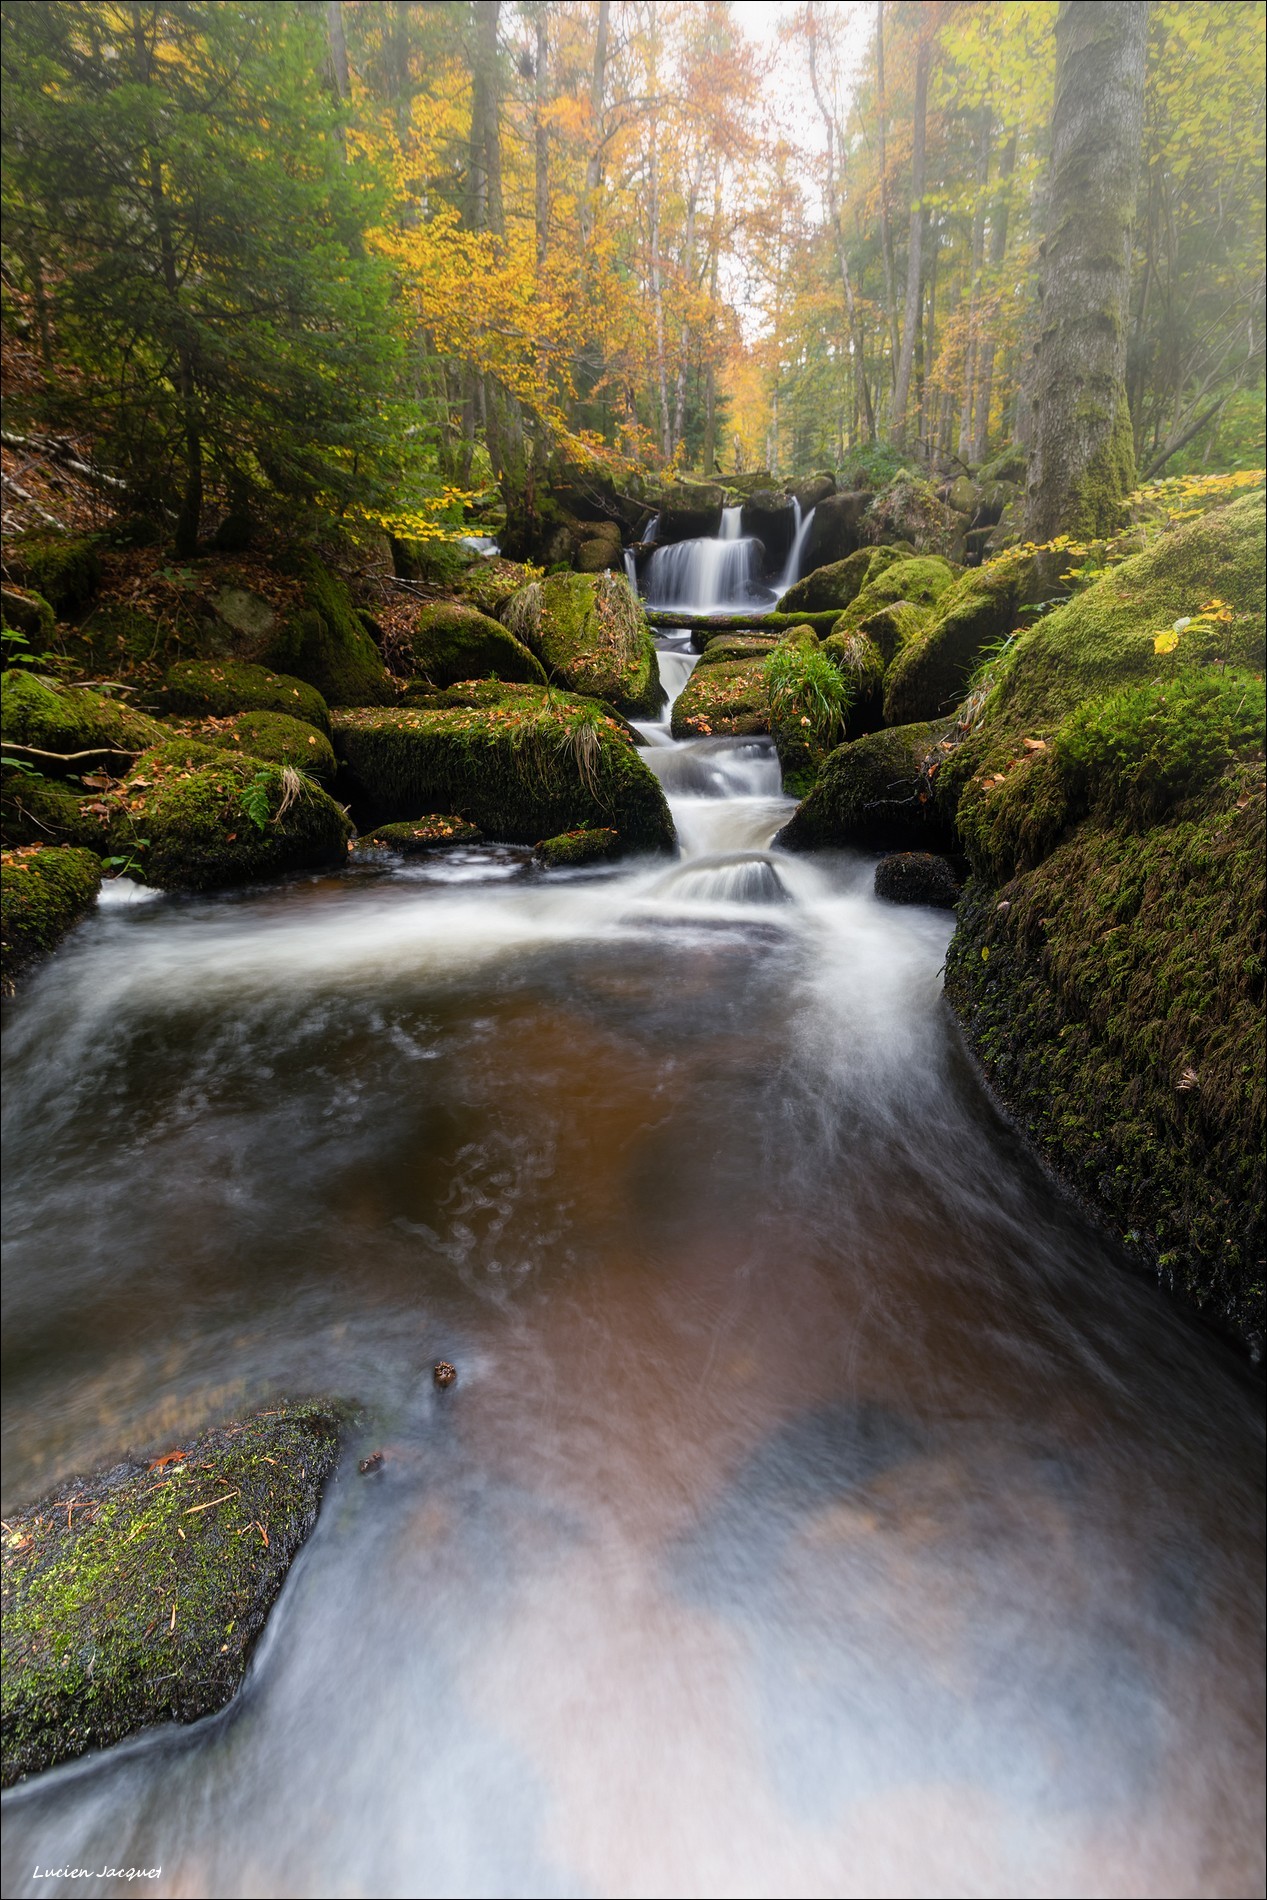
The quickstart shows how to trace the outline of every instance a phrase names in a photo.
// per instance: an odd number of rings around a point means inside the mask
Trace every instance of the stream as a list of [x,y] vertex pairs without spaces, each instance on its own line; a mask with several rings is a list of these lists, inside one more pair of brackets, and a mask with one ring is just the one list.
[[[120,884],[6,1012],[5,1498],[20,1504],[67,1474],[168,1442],[276,1394],[339,1393],[367,1408],[231,1707],[53,1771],[5,1797],[5,1893],[123,1892],[106,1865],[162,1869],[129,1889],[171,1895],[1250,1895],[1263,1890],[1262,1437],[1258,1388],[1238,1359],[1135,1276],[1046,1179],[984,1096],[940,994],[949,915],[878,904],[864,856],[782,857],[769,844],[790,810],[768,740],[673,742],[663,720],[642,729],[682,840],[679,860],[542,874],[519,849],[460,850],[203,898],[160,898]],[[693,664],[685,637],[661,638],[661,677],[675,694]],[[460,1374],[447,1394],[429,1376],[441,1356]],[[358,1477],[356,1459],[379,1447],[382,1472]]]

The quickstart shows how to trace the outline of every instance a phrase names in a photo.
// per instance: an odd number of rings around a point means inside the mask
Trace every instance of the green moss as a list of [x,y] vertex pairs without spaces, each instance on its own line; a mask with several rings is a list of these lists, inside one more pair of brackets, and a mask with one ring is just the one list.
[[769,734],[771,717],[768,690],[765,673],[765,656],[724,662],[704,668],[696,666],[672,708],[671,730],[675,739],[712,735],[736,735]]
[[733,661],[766,658],[778,643],[776,639],[756,636],[722,635],[709,640],[698,660],[696,669],[722,664]]
[[329,711],[321,694],[303,680],[261,666],[227,660],[179,662],[166,675],[162,696],[165,709],[174,714],[196,717],[221,717],[246,712],[285,713],[327,734],[330,729]]
[[[124,700],[84,688],[60,687],[20,669],[9,669],[0,683],[0,728],[6,741],[39,752],[67,756],[86,751],[136,753],[165,735],[160,724],[145,714],[132,709]],[[85,769],[84,762],[75,762],[71,769],[77,772]],[[39,760],[43,769],[49,769],[47,761]]]
[[583,827],[545,840],[537,845],[535,856],[549,868],[576,866],[609,859],[617,853],[621,842],[619,832],[610,827]]
[[100,861],[91,851],[66,847],[37,847],[21,851],[6,851],[0,861],[0,977],[6,990],[37,960],[51,951],[65,934],[92,907],[101,879]]
[[469,607],[446,603],[423,609],[410,634],[411,655],[417,672],[441,687],[465,680],[492,677],[506,681],[546,685],[546,674],[537,658],[499,622]]
[[302,565],[303,606],[288,617],[259,655],[263,662],[315,686],[329,706],[392,704],[396,692],[379,652],[359,618],[345,583],[313,557]]
[[91,599],[101,580],[101,564],[96,539],[82,536],[18,536],[5,543],[5,564],[9,578],[20,586],[35,591],[50,603],[59,617],[72,613]]
[[879,725],[882,720],[883,687],[886,663],[882,652],[866,632],[858,631],[830,635],[822,644],[822,653],[840,673],[847,685],[849,702],[845,730],[845,737],[857,737]]
[[316,1520],[322,1488],[338,1457],[339,1417],[329,1406],[281,1407],[166,1451],[162,1464],[125,1466],[85,1481],[71,1480],[46,1502],[6,1520],[3,1558],[3,1777],[6,1784],[162,1721],[190,1722],[222,1706],[233,1696],[288,1569]]
[[1132,425],[1125,389],[1118,387],[1112,427],[1084,471],[1061,516],[1067,533],[1077,540],[1088,540],[1114,534],[1125,524],[1125,499],[1135,491],[1137,476]]
[[522,589],[505,609],[505,625],[541,660],[550,678],[574,692],[606,700],[628,717],[654,717],[663,700],[653,639],[640,605],[623,576],[610,573],[584,575],[566,572],[551,575]]
[[354,848],[359,851],[393,851],[407,856],[422,855],[439,849],[478,844],[483,841],[483,833],[476,824],[458,815],[431,813],[414,820],[381,825],[368,835],[358,840]]
[[294,766],[323,784],[333,783],[337,762],[328,737],[306,722],[283,713],[269,712],[247,712],[224,719],[201,721],[190,735],[209,745],[272,763]]
[[873,733],[838,747],[824,762],[815,784],[780,835],[779,842],[792,850],[854,845],[865,848],[935,850],[949,841],[949,831],[933,800],[923,766],[936,737],[930,724],[919,724]]
[[1038,866],[1000,889],[987,877],[970,884],[947,962],[947,992],[991,1083],[1054,1170],[1084,1193],[1134,1255],[1191,1302],[1257,1348],[1262,1340],[1263,1179],[1263,917],[1264,814],[1262,766],[1246,763],[1143,834],[1134,825],[1085,822]]
[[175,627],[165,628],[154,616],[117,602],[108,602],[96,607],[74,632],[73,644],[86,663],[102,669],[121,666],[125,669],[163,663],[171,651],[180,645]]
[[844,735],[846,718],[851,704],[851,683],[806,628],[794,631],[763,663],[773,734],[783,776],[784,791],[802,798],[811,786],[824,759]]
[[870,612],[851,627],[837,625],[841,634],[855,633],[864,636],[877,648],[887,668],[901,650],[917,638],[933,620],[933,609],[904,600],[898,600]]
[[42,844],[68,844],[100,851],[105,850],[105,829],[100,816],[83,810],[83,797],[62,783],[37,773],[5,767],[0,814],[5,845]]
[[457,811],[475,821],[490,838],[525,844],[584,826],[615,827],[626,850],[661,850],[673,845],[672,824],[660,785],[629,742],[621,725],[592,702],[521,686],[514,696],[474,705],[348,711],[335,716],[334,739],[354,808],[367,825],[441,811]]
[[847,633],[857,629],[871,616],[900,602],[918,608],[932,608],[951,590],[959,571],[948,562],[935,555],[920,555],[888,562],[878,574],[871,574],[842,613],[833,631]]
[[499,619],[514,594],[539,576],[536,570],[524,564],[498,558],[479,561],[456,581],[455,588],[463,601],[481,613]]
[[886,568],[902,558],[894,549],[880,547],[860,548],[844,559],[818,568],[797,582],[781,597],[780,610],[788,614],[847,608],[870,580],[878,579]]
[[351,828],[341,808],[315,784],[288,768],[247,755],[237,756],[193,740],[176,739],[142,755],[118,792],[112,795],[112,842],[117,853],[137,854],[149,882],[164,889],[212,889],[342,861]]
[[55,616],[52,606],[36,591],[22,591],[6,586],[0,589],[0,605],[2,609],[4,627],[13,629],[24,635],[31,650],[38,653],[46,648],[55,631]]
[[892,724],[940,717],[961,698],[982,656],[1017,627],[1024,607],[1062,592],[1059,576],[1069,557],[1018,549],[983,568],[970,570],[943,597],[925,625],[904,641],[892,662],[885,686],[885,718]]

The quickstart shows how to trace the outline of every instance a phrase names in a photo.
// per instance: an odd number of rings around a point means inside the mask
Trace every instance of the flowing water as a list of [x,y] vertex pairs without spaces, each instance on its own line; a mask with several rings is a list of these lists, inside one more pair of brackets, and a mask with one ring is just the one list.
[[[864,859],[792,860],[769,847],[788,809],[765,741],[673,743],[663,722],[643,732],[680,826],[680,860],[542,875],[517,850],[468,851],[211,898],[145,900],[121,886],[10,1008],[7,1032],[6,1486],[10,1499],[286,1392],[355,1395],[367,1409],[233,1705],[189,1729],[168,1728],[46,1775],[5,1798],[5,1893],[113,1892],[123,1883],[56,1869],[162,1868],[144,1890],[174,1895],[1253,1895],[1262,1884],[1261,1430],[1256,1391],[1239,1363],[1120,1265],[995,1117],[961,1052],[939,991],[948,918],[876,903]],[[670,691],[690,673],[686,640],[662,642]],[[460,1368],[446,1395],[429,1378],[438,1356]],[[358,1477],[356,1459],[381,1446],[382,1473]]]

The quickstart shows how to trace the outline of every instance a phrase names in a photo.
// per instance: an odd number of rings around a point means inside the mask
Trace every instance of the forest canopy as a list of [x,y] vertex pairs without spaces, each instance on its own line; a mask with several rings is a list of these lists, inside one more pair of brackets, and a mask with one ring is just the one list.
[[[1029,441],[1028,383],[1045,225],[1057,0],[759,8],[713,0],[327,0],[48,1],[3,6],[4,317],[29,366],[10,386],[10,429],[29,411],[66,432],[137,511],[162,512],[186,552],[216,519],[272,502],[365,516],[417,537],[454,531],[465,499],[498,482],[506,499],[528,494],[560,455],[677,473],[926,463],[950,474]],[[1126,384],[1138,475],[1260,466],[1263,441],[1264,6],[1257,0],[1155,0],[1150,9],[1128,321]]]

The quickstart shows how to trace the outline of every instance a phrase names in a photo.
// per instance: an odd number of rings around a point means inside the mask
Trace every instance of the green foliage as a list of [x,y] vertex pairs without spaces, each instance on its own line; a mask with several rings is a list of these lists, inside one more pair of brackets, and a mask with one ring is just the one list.
[[803,797],[827,753],[842,739],[852,698],[852,683],[812,639],[783,641],[764,662],[764,674],[771,715],[771,727],[783,772],[785,790]]

